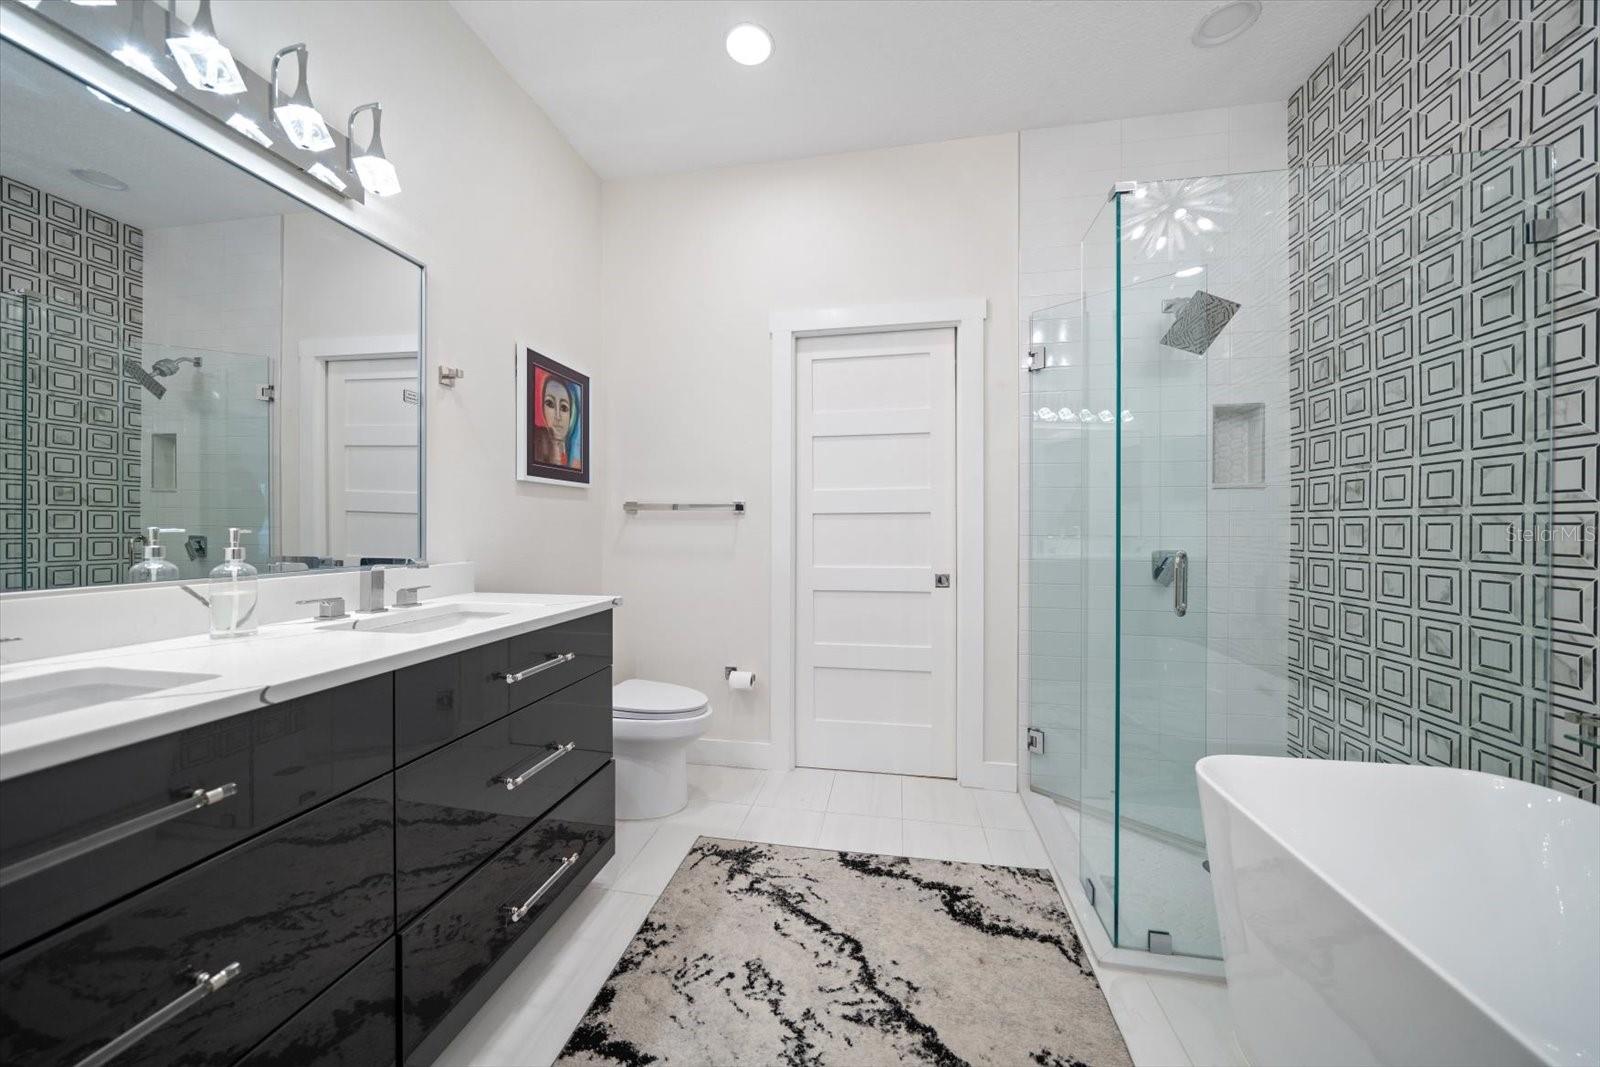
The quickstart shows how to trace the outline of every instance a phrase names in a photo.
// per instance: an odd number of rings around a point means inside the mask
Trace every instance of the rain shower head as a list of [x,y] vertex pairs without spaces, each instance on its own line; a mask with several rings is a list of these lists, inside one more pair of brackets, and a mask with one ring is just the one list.
[[202,359],[198,357],[181,357],[176,359],[170,358],[165,358],[154,361],[150,369],[156,375],[162,377],[169,377],[175,375],[183,364],[191,364],[198,369],[202,367]]
[[1163,345],[1200,355],[1207,351],[1242,305],[1198,289],[1193,296],[1182,302],[1176,309],[1176,318],[1159,342]]
[[130,378],[142,385],[157,399],[163,397],[167,388],[162,384],[139,364],[137,360],[130,356],[125,356],[123,365],[124,373]]

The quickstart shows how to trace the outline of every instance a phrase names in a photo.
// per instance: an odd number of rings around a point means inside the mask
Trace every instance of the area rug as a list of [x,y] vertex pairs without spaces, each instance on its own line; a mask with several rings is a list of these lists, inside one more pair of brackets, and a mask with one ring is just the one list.
[[557,1064],[692,1065],[786,1064],[837,1067],[905,1063],[995,1065],[1128,1065],[1131,1058],[1048,873],[1038,870],[797,848],[702,837],[696,842],[565,1046]]

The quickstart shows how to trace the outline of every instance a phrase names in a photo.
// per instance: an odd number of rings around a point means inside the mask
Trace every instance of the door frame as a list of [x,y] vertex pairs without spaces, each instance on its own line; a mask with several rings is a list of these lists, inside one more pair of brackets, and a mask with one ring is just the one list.
[[[423,414],[426,406],[422,351],[418,334],[397,334],[331,338],[303,338],[297,345],[297,394],[286,398],[297,408],[300,466],[304,470],[307,453],[319,457],[310,467],[310,476],[300,480],[296,537],[301,545],[328,542],[326,447],[327,391],[327,365],[332,362],[393,357],[412,357],[418,361],[419,379],[419,469],[426,466],[426,447]],[[419,554],[425,544],[425,494],[419,482]],[[330,543],[325,555],[335,555]]]
[[984,362],[987,301],[981,297],[930,302],[778,311],[771,316],[772,366],[772,437],[771,706],[772,762],[777,769],[794,768],[796,745],[796,456],[796,340],[806,337],[942,328],[955,328],[956,538],[955,582],[956,592],[956,781],[969,787],[1015,790],[1015,765],[987,764],[984,759]]

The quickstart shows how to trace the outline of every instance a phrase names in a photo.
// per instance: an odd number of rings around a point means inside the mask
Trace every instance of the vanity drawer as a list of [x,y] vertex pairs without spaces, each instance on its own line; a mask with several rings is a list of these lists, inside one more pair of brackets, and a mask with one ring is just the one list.
[[238,715],[0,783],[0,953],[7,952],[273,826],[303,810],[389,771],[393,756],[392,676],[386,674],[313,695]]
[[449,888],[611,759],[611,671],[603,670],[400,768],[396,773],[396,861],[398,881],[398,922],[402,923]]
[[510,709],[520,708],[610,666],[612,662],[612,612],[608,610],[510,638],[507,642],[507,679],[518,679],[509,683]]
[[396,1062],[397,990],[397,940],[393,937],[290,1019],[240,1061],[240,1067],[375,1067]]
[[400,932],[401,977],[402,1059],[429,1062],[498,982],[535,943],[614,852],[615,766],[608,765]]
[[[115,1060],[119,1064],[193,1065],[231,1063],[383,941],[393,930],[392,780],[387,776],[315,808],[299,818],[0,961],[0,1063],[72,1064],[125,1035],[145,1033]],[[196,972],[215,975],[214,988],[200,984]]]
[[404,764],[506,714],[511,709],[509,687],[505,681],[507,648],[504,640],[395,671],[395,764]]

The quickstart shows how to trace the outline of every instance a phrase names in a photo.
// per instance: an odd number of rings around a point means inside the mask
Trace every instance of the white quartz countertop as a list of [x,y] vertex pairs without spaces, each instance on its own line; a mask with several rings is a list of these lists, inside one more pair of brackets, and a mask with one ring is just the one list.
[[[416,633],[354,629],[351,622],[370,617],[359,613],[335,622],[310,619],[262,626],[252,637],[216,640],[205,634],[46,658],[0,667],[0,781],[425,661],[462,650],[609,609],[615,602],[611,596],[476,593],[443,596],[416,609],[394,608],[378,617],[386,621],[416,610],[420,619],[448,604],[484,614],[438,630]],[[5,696],[8,685],[67,671],[106,668],[211,675],[209,679],[128,698],[6,721]]]

